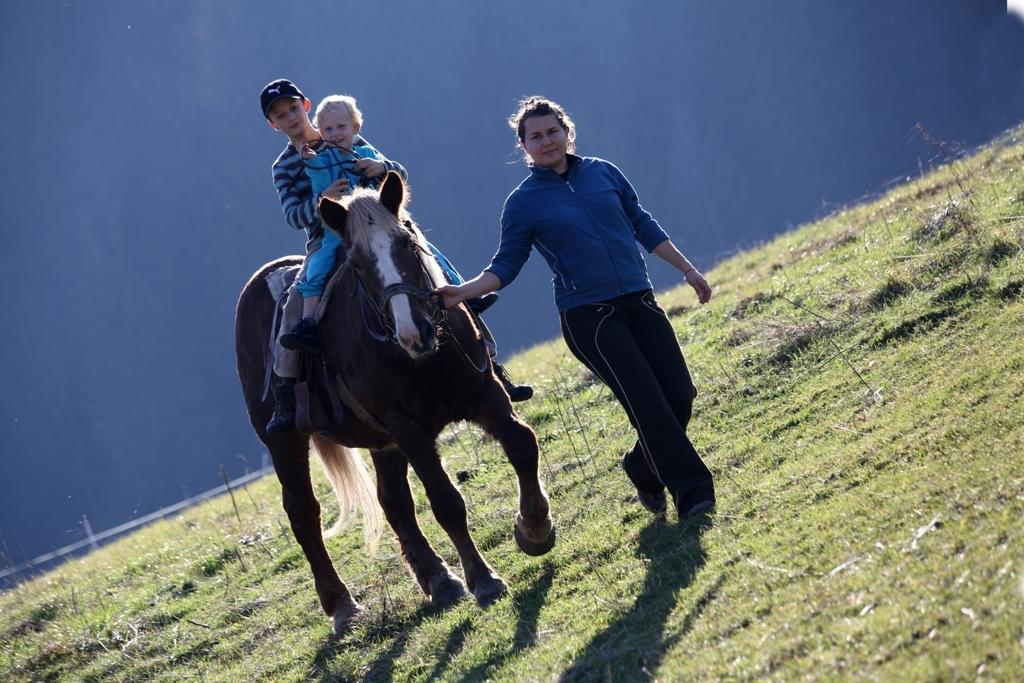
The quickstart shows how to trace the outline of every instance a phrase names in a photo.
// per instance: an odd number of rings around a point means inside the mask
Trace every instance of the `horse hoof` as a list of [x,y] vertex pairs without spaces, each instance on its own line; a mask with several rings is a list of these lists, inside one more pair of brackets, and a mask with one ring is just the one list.
[[464,583],[458,577],[448,574],[439,579],[431,582],[430,599],[431,604],[440,608],[446,608],[455,604],[461,600],[468,594]]
[[364,614],[364,610],[355,602],[350,605],[340,609],[331,617],[332,621],[332,636],[335,638],[340,638],[350,631],[354,624],[358,622]]
[[545,554],[551,550],[555,544],[556,536],[555,528],[552,526],[546,539],[540,542],[535,542],[528,539],[522,532],[518,524],[514,526],[514,538],[521,551],[528,555],[535,556],[540,556]]
[[508,590],[507,584],[499,577],[492,575],[485,580],[478,581],[474,591],[474,597],[479,607],[484,608],[491,606],[499,599],[507,594]]

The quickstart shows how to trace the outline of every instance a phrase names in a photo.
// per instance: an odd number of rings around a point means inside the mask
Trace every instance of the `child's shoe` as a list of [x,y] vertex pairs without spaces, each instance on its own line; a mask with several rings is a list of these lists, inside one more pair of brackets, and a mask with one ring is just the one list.
[[534,391],[531,385],[525,384],[515,384],[512,380],[507,371],[500,363],[493,362],[496,375],[508,394],[512,402],[520,402],[532,398]]
[[498,297],[497,293],[492,292],[477,298],[465,300],[467,305],[475,314],[479,315],[488,309],[497,301]]
[[316,325],[314,321],[310,318],[303,318],[299,322],[290,332],[281,336],[280,341],[281,345],[287,349],[309,353],[320,353],[320,342]]

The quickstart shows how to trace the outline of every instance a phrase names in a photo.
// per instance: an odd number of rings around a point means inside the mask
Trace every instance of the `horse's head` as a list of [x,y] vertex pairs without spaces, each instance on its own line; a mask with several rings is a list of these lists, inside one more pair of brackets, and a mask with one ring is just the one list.
[[405,210],[406,190],[398,174],[388,172],[379,193],[361,188],[339,201],[324,197],[320,200],[319,209],[323,222],[341,235],[347,248],[347,255],[385,332],[413,359],[419,359],[438,350],[437,323],[443,311],[433,293],[435,288],[446,282],[422,234]]

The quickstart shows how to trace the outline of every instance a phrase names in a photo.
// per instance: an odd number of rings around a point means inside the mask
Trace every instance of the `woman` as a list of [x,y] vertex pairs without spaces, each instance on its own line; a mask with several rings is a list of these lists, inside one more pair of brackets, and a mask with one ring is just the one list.
[[540,96],[522,100],[509,122],[530,161],[530,175],[508,196],[502,212],[500,245],[488,268],[464,284],[438,288],[446,307],[505,287],[517,276],[535,244],[551,268],[563,336],[571,352],[611,388],[637,432],[637,442],[621,463],[645,508],[661,514],[667,506],[665,490],[671,495],[680,518],[705,513],[716,504],[712,476],[686,435],[695,389],[668,318],[656,302],[637,242],[679,270],[704,304],[713,292],[704,278],[680,252],[649,213],[642,208],[631,185],[613,164],[597,158],[575,156],[575,125],[561,106]]

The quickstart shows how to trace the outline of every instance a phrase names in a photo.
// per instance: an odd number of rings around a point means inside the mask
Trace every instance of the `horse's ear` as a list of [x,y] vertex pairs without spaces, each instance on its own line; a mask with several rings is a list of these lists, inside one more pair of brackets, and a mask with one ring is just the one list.
[[379,201],[383,205],[397,217],[399,214],[404,198],[405,191],[404,184],[400,176],[393,171],[389,171],[386,176],[381,187]]
[[318,206],[321,218],[326,225],[340,234],[344,234],[344,229],[347,222],[347,210],[339,203],[327,197],[321,197]]

